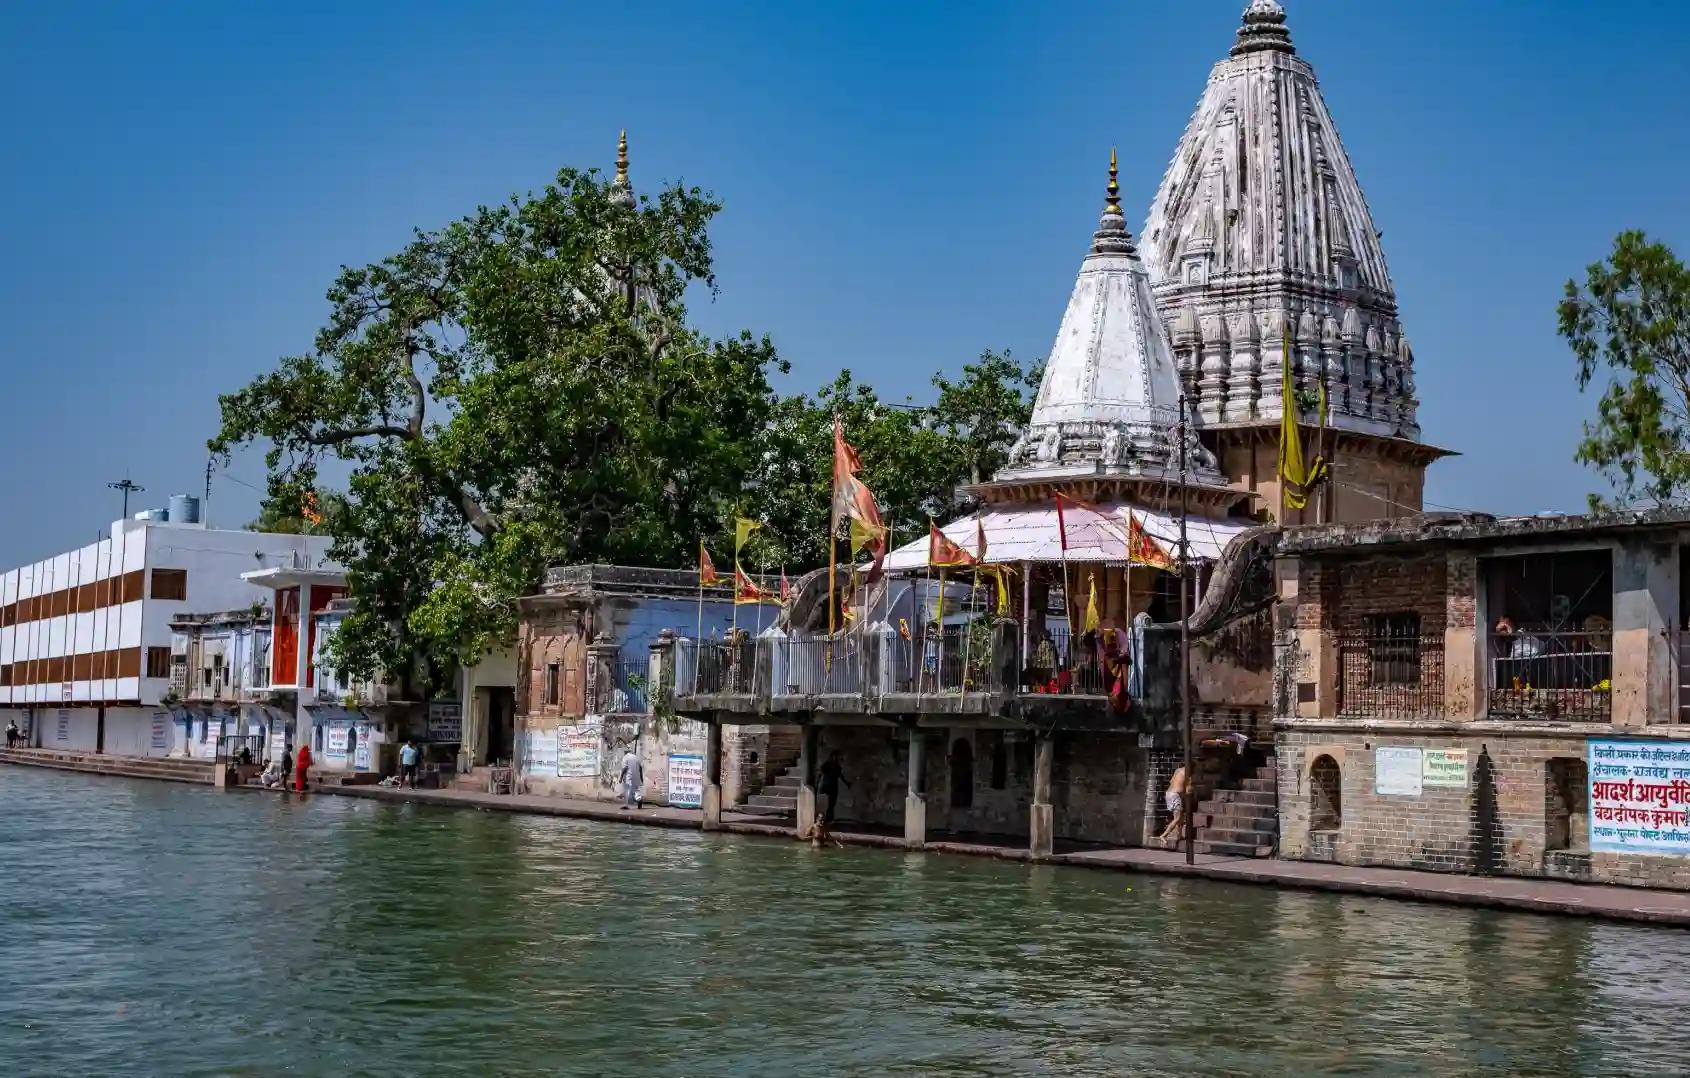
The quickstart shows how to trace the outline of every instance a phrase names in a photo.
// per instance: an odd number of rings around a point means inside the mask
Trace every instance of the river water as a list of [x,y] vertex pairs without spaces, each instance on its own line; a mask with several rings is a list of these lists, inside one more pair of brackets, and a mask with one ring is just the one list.
[[799,843],[311,796],[303,800],[0,766],[0,1074],[932,1074],[1675,1073],[1689,1066],[1690,932],[878,850],[813,850]]

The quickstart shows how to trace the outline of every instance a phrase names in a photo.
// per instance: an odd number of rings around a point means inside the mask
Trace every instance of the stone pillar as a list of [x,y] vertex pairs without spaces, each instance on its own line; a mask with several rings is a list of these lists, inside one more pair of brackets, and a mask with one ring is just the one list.
[[907,788],[904,818],[904,835],[906,847],[918,850],[924,846],[927,827],[927,816],[924,785],[925,773],[925,739],[923,731],[916,727],[911,727],[908,732],[908,757]]
[[676,633],[671,628],[664,628],[658,633],[658,638],[649,645],[648,673],[646,699],[646,713],[655,715],[669,710],[669,705],[673,698],[676,681],[677,641]]
[[1672,631],[1679,619],[1677,546],[1640,538],[1623,539],[1614,549],[1613,574],[1614,595],[1611,672],[1612,720],[1616,725],[1638,727],[1677,721],[1677,665]]
[[720,830],[722,825],[722,788],[721,781],[722,759],[722,725],[716,721],[709,721],[706,728],[705,779],[702,800],[702,829],[706,831]]
[[1052,856],[1054,845],[1054,817],[1051,802],[1051,779],[1054,741],[1051,735],[1037,736],[1035,744],[1033,787],[1033,799],[1030,809],[1030,854],[1035,860]]
[[799,764],[801,782],[797,796],[796,819],[796,831],[799,838],[808,835],[815,825],[817,816],[816,794],[814,784],[817,763],[818,741],[818,727],[806,723],[802,728],[801,750]]
[[619,646],[605,634],[600,634],[587,648],[586,677],[584,687],[584,713],[589,714],[604,714],[611,704],[613,695],[615,665],[619,656]]
[[1445,716],[1449,721],[1470,721],[1486,715],[1489,673],[1485,650],[1486,635],[1478,621],[1478,576],[1476,555],[1470,550],[1453,550],[1446,557],[1446,610],[1444,640],[1444,670]]

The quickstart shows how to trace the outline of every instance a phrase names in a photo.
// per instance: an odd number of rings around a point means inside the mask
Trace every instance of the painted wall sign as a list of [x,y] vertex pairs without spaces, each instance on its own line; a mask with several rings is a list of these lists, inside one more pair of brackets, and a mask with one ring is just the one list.
[[354,751],[354,767],[361,771],[368,771],[372,769],[371,760],[370,727],[366,726],[357,727],[357,739]]
[[56,741],[61,744],[67,744],[71,741],[70,726],[70,712],[66,710],[58,710],[57,714]]
[[348,728],[346,724],[337,722],[329,724],[325,732],[325,756],[330,759],[345,759],[348,752]]
[[151,716],[150,739],[150,750],[157,752],[169,752],[171,739],[171,717],[169,712],[156,712]]
[[553,730],[530,729],[524,731],[525,742],[524,771],[528,774],[555,777],[558,773],[560,738]]
[[602,725],[598,722],[562,725],[557,728],[557,776],[565,778],[594,778],[599,772]]
[[1376,764],[1375,791],[1380,795],[1420,796],[1422,792],[1422,779],[1423,769],[1422,750],[1414,747],[1381,746],[1376,749]]
[[1590,740],[1588,744],[1590,847],[1595,852],[1645,852],[1683,856],[1690,855],[1690,745],[1656,742]]
[[427,736],[429,740],[441,742],[462,742],[462,726],[461,705],[456,701],[437,701],[429,704],[427,719]]
[[273,761],[280,761],[286,752],[287,739],[285,729],[279,721],[272,731],[270,739],[269,758]]
[[700,755],[684,754],[671,754],[668,758],[668,777],[667,798],[670,805],[676,807],[701,807],[704,782],[704,757]]
[[1466,787],[1468,783],[1468,761],[1467,750],[1426,749],[1423,753],[1423,786]]

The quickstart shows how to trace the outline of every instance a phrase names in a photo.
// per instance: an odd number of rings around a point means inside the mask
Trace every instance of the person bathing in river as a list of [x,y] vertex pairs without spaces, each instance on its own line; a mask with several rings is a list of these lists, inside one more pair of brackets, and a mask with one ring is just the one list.
[[309,778],[309,770],[313,762],[312,755],[308,744],[300,744],[293,766],[295,790],[302,793],[306,791]]
[[1177,838],[1182,831],[1184,822],[1184,804],[1188,791],[1188,782],[1186,768],[1182,765],[1174,773],[1170,780],[1165,796],[1165,803],[1171,814],[1170,820],[1158,838],[1159,843],[1166,846],[1171,842],[1177,845]]

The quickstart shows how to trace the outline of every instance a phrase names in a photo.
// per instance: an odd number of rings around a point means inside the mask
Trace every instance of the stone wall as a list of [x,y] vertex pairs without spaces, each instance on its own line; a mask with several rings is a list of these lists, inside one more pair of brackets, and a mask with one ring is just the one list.
[[740,805],[797,760],[801,747],[801,730],[796,725],[723,725],[721,773],[723,805]]
[[[1180,754],[1141,749],[1133,735],[1055,734],[1052,765],[1052,802],[1056,838],[1122,845],[1142,845],[1166,823],[1160,800]],[[928,831],[949,831],[1013,837],[1028,836],[1033,781],[1034,739],[1030,733],[969,728],[924,731]],[[822,727],[818,735],[820,759],[837,750],[849,787],[841,790],[839,818],[901,829],[907,788],[908,744],[905,732],[885,727],[829,727]],[[957,805],[953,783],[953,761],[970,760],[969,804]]]
[[[1449,872],[1568,878],[1628,885],[1690,889],[1690,858],[1588,852],[1582,787],[1570,789],[1565,775],[1586,760],[1587,740],[1583,734],[1510,736],[1494,730],[1468,733],[1380,733],[1291,728],[1279,731],[1277,753],[1281,855],[1289,858]],[[1467,750],[1469,783],[1464,787],[1424,786],[1419,797],[1376,793],[1376,750],[1382,746]],[[1330,756],[1340,769],[1340,826],[1335,830],[1310,830],[1312,765],[1322,756]],[[1549,849],[1565,840],[1573,849]]]
[[558,777],[555,770],[535,769],[524,762],[518,778],[522,792],[536,795],[620,802],[623,794],[619,784],[621,761],[630,744],[635,744],[643,765],[643,791],[645,804],[668,804],[668,758],[671,753],[705,756],[706,732],[705,724],[690,720],[670,720],[646,715],[612,715],[601,717],[530,718],[523,720],[517,734],[520,761],[526,731],[533,730],[542,738],[556,738],[559,725],[599,726],[597,773],[590,777]]

